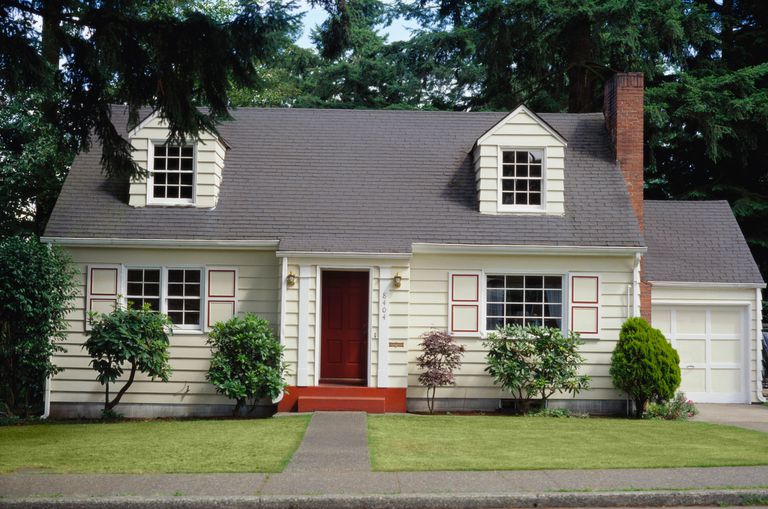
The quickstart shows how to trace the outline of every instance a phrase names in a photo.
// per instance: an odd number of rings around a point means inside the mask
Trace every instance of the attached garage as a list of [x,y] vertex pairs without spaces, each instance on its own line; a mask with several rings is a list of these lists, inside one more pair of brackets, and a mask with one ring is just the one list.
[[749,338],[748,329],[749,307],[720,305],[704,306],[670,306],[660,305],[652,307],[652,324],[662,331],[679,353],[682,380],[681,389],[690,398],[698,402],[723,403],[750,403],[749,386]]
[[652,324],[662,331],[679,353],[681,360],[681,390],[695,402],[724,403],[747,403],[764,401],[761,385],[761,370],[762,290],[765,284],[727,202],[670,202],[645,201],[646,227],[645,235],[648,251],[645,257],[644,279],[651,284]]

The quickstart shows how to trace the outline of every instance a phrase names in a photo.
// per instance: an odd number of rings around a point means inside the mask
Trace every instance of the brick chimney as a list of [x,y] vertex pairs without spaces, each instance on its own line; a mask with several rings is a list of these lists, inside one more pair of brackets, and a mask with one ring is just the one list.
[[[620,166],[629,193],[630,201],[638,221],[640,229],[644,232],[644,180],[643,176],[644,162],[643,154],[644,144],[644,77],[642,73],[618,73],[606,82],[604,90],[604,103],[603,110],[608,131],[611,138],[615,156]],[[641,266],[640,307],[641,316],[650,322],[651,318],[651,285],[644,279],[643,262]]]
[[643,193],[643,149],[644,131],[643,120],[644,77],[642,73],[618,73],[606,82],[604,92],[604,103],[603,110],[608,131],[611,137],[615,156],[620,165],[629,192],[631,203],[637,217],[641,230],[644,230]]

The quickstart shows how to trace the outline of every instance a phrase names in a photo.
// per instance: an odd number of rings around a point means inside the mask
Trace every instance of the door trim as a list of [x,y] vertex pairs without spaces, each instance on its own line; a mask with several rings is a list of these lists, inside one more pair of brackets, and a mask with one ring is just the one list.
[[322,271],[329,271],[368,272],[368,297],[367,320],[368,324],[367,333],[367,352],[366,373],[365,378],[366,382],[365,387],[373,387],[372,372],[371,368],[372,362],[372,319],[371,315],[373,308],[373,266],[369,265],[318,265],[316,271],[315,326],[315,333],[314,337],[315,353],[314,386],[320,386],[320,379],[322,328]]
[[[671,314],[672,337],[668,338],[675,348],[677,344],[676,323],[676,308],[703,308],[707,315],[707,325],[706,336],[711,340],[707,341],[707,358],[711,359],[709,348],[712,337],[711,328],[711,312],[714,307],[742,308],[742,333],[740,337],[742,357],[740,366],[742,370],[742,391],[739,397],[727,396],[728,393],[719,394],[710,392],[699,393],[695,392],[685,394],[695,402],[703,398],[712,403],[751,403],[752,351],[752,327],[751,320],[754,304],[750,301],[739,300],[727,301],[709,300],[657,299],[652,301],[652,308],[670,308]],[[709,364],[706,368],[706,386],[711,388],[711,369]]]

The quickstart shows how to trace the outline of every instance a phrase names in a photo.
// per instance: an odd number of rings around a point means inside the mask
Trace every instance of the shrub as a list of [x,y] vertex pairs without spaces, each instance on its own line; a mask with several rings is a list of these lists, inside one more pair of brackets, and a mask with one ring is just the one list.
[[684,393],[678,392],[673,399],[668,402],[650,403],[643,417],[654,419],[677,420],[685,420],[699,414],[694,402],[685,397]]
[[[106,417],[112,418],[114,409],[133,382],[137,371],[148,375],[153,379],[158,378],[165,382],[169,379],[171,372],[169,361],[169,339],[167,334],[172,323],[167,316],[150,310],[149,305],[145,304],[143,308],[137,309],[119,307],[109,314],[90,313],[91,330],[86,333],[87,339],[83,347],[92,358],[90,363],[97,372],[97,379],[105,388],[105,404],[102,414]],[[126,364],[131,365],[128,379],[112,400],[110,400],[110,384],[115,383],[124,372]]]
[[548,327],[509,325],[491,333],[484,344],[488,348],[486,372],[490,373],[496,384],[511,392],[522,404],[524,410],[528,410],[532,398],[538,395],[545,403],[556,391],[575,395],[589,387],[590,377],[578,373],[584,360],[577,350],[583,343],[578,334],[563,335],[561,329]]
[[216,323],[207,340],[212,350],[211,364],[206,378],[215,386],[216,391],[237,402],[233,414],[237,415],[241,408],[250,400],[252,411],[260,398],[277,398],[286,385],[284,378],[287,369],[283,359],[283,347],[275,337],[268,321],[253,314],[246,314],[244,318],[234,317],[227,321]]
[[417,368],[424,370],[418,377],[419,383],[427,388],[427,402],[430,415],[434,410],[434,401],[437,387],[453,385],[455,381],[454,371],[460,367],[462,358],[466,347],[455,343],[453,337],[445,331],[433,330],[422,334],[420,347],[423,353],[417,358]]
[[662,402],[672,398],[681,382],[678,354],[658,329],[652,328],[643,318],[630,318],[623,324],[618,342],[612,355],[610,372],[614,385],[628,394],[634,400],[636,417],[641,418],[648,401]]
[[8,237],[0,241],[0,400],[5,403],[5,413],[11,416],[17,414],[27,416],[41,405],[46,378],[61,370],[51,362],[53,353],[65,351],[56,343],[64,339],[67,324],[65,318],[77,290],[75,279],[76,272],[68,256],[57,247],[50,247],[32,238]]

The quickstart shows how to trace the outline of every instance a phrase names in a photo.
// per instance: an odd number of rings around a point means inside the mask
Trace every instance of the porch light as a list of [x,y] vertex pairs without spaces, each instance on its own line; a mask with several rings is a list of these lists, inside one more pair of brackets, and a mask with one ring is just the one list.
[[295,286],[297,280],[296,275],[292,272],[290,272],[286,278],[286,283],[288,287],[292,287]]
[[394,276],[393,281],[393,286],[396,288],[400,288],[402,283],[402,276],[398,273]]

